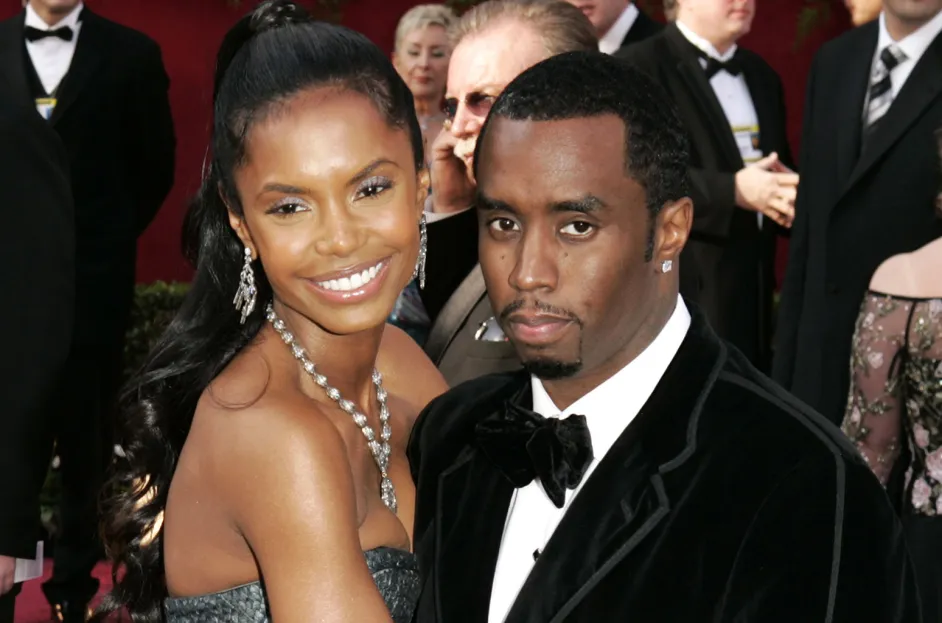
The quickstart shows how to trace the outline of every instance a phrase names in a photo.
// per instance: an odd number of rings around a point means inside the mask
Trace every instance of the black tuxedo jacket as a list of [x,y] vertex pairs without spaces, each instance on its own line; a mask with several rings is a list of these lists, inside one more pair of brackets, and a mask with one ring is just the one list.
[[55,384],[68,351],[72,326],[74,286],[74,217],[66,151],[58,137],[31,107],[20,107],[0,96],[0,210],[3,215],[3,226],[0,230],[0,287],[4,296],[0,309],[0,324],[5,330],[0,370],[0,555],[33,558],[39,534],[39,497],[53,449],[50,429],[46,422],[47,400],[53,397]]
[[[106,20],[85,8],[73,61],[57,93],[58,102],[50,122],[64,143],[69,156],[75,211],[77,246],[76,341],[97,346],[103,336],[122,336],[133,292],[137,237],[151,221],[172,186],[175,142],[168,98],[168,81],[157,44],[143,34]],[[29,57],[24,44],[24,13],[0,23],[0,83],[5,98],[33,107],[33,98],[26,72]]]
[[861,302],[875,269],[890,256],[916,249],[942,235],[942,221],[934,213],[935,199],[940,189],[939,156],[934,134],[942,125],[942,35],[938,36],[923,55],[865,146],[861,147],[862,115],[870,68],[878,39],[878,24],[874,22],[848,32],[823,46],[813,61],[807,87],[801,157],[802,172],[786,276],[784,280],[775,349],[774,378],[834,422],[841,422],[847,398],[852,335]]
[[657,34],[663,30],[664,25],[652,19],[639,8],[639,13],[634,22],[622,41],[620,48],[621,51],[629,46],[644,40]]
[[[647,403],[600,462],[571,505],[534,566],[506,619],[508,623],[639,621],[647,623],[818,622],[918,622],[917,593],[899,523],[880,484],[841,432],[756,371],[739,352],[720,341],[697,311],[689,333]],[[496,561],[513,489],[473,440],[476,423],[496,412],[502,412],[507,401],[530,403],[529,378],[522,372],[484,377],[458,386],[431,403],[418,419],[407,451],[417,490],[414,540],[423,582],[416,623],[485,623]]]
[[[672,23],[659,34],[616,54],[650,75],[664,88],[677,107],[691,140],[692,153],[690,173],[695,212],[691,239],[681,256],[680,269],[682,295],[702,307],[720,336],[736,345],[759,369],[768,370],[772,335],[771,316],[774,281],[775,236],[780,229],[767,219],[761,232],[758,227],[756,213],[736,207],[734,176],[744,165],[726,117],[691,45]],[[756,54],[740,48],[738,53],[760,125],[759,147],[764,155],[776,151],[784,163],[791,166],[791,153],[786,134],[786,117],[782,84],[776,72]]]

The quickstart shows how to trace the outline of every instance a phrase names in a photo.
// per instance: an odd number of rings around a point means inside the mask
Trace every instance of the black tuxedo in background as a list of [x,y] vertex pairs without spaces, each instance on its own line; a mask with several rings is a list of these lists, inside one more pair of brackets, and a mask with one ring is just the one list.
[[[745,166],[727,119],[701,65],[696,49],[672,23],[659,34],[615,54],[653,77],[672,98],[687,129],[691,142],[691,176],[694,205],[694,221],[690,239],[680,258],[681,294],[702,307],[721,337],[733,343],[761,370],[769,370],[772,333],[772,305],[774,286],[775,237],[780,228],[767,218],[761,231],[758,226],[756,213],[737,207],[735,201],[735,174]],[[786,134],[786,117],[782,84],[776,72],[756,54],[740,48],[734,57],[740,62],[756,112],[760,129],[759,148],[765,156],[775,151],[787,166],[791,166],[791,153]]]
[[[918,604],[911,566],[897,518],[880,484],[841,432],[756,371],[739,352],[720,341],[697,311],[688,334],[647,403],[612,446],[575,497],[531,571],[507,617],[507,623],[642,621],[646,623],[919,622]],[[482,377],[453,389],[431,403],[417,420],[407,452],[417,489],[414,540],[423,585],[415,619],[417,623],[486,623],[492,582],[513,487],[475,442],[475,424],[495,413],[503,413],[508,400],[528,408],[532,404],[529,376],[521,372]]]
[[837,424],[842,420],[847,399],[852,335],[861,302],[874,270],[890,256],[914,250],[942,235],[942,221],[934,215],[934,203],[940,187],[938,148],[934,134],[942,125],[942,36],[938,36],[922,56],[866,145],[861,149],[862,117],[871,66],[877,42],[877,21],[851,31],[824,45],[815,57],[808,81],[801,155],[802,174],[796,206],[796,216],[783,288],[776,341],[774,378]]
[[[4,221],[0,233],[0,290],[4,295],[0,310],[0,324],[6,332],[0,364],[0,552],[0,556],[34,558],[36,543],[40,538],[39,499],[52,451],[51,428],[47,419],[49,404],[69,349],[73,318],[74,286],[74,218],[66,152],[60,140],[31,107],[19,106],[0,96],[0,212]],[[13,623],[13,593],[0,597],[0,623]],[[0,78],[0,92],[4,92],[8,85]]]
[[663,30],[664,25],[652,19],[648,16],[639,8],[639,12],[634,22],[622,41],[620,47],[620,51],[634,44],[642,41],[657,34]]
[[[83,11],[74,58],[57,92],[58,103],[49,122],[65,144],[69,159],[75,211],[77,265],[74,336],[63,382],[56,392],[61,401],[55,408],[57,448],[63,466],[62,533],[56,544],[54,577],[46,592],[52,601],[77,601],[93,595],[98,585],[88,574],[98,558],[96,501],[106,461],[110,458],[110,426],[108,418],[121,370],[121,355],[133,297],[137,239],[157,212],[172,185],[175,143],[168,99],[168,81],[157,44],[141,33],[101,18],[87,9]],[[0,23],[0,75],[8,85],[3,97],[30,107],[43,89],[35,75],[24,43],[24,13]]]

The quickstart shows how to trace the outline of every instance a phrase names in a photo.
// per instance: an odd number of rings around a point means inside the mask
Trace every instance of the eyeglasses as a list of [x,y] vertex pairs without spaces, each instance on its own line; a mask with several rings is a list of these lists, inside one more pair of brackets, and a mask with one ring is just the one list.
[[[479,117],[486,117],[494,103],[497,96],[487,94],[478,92],[471,92],[464,99],[465,108],[473,115]],[[457,113],[459,102],[458,98],[448,98],[444,100],[443,111],[448,121],[453,121]]]

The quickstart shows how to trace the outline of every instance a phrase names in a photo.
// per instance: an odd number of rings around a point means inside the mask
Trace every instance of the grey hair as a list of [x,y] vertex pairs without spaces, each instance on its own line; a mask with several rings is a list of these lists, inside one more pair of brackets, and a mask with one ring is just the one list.
[[440,4],[422,4],[414,7],[405,13],[399,20],[395,34],[394,50],[398,52],[405,37],[411,32],[429,27],[436,26],[440,27],[447,31],[451,30],[457,20],[457,16],[450,7]]
[[598,39],[593,26],[586,16],[574,6],[562,0],[489,0],[472,8],[460,18],[451,33],[452,48],[465,38],[485,31],[497,24],[513,20],[529,26],[540,35],[548,55],[553,56],[570,51],[593,51],[598,49]]

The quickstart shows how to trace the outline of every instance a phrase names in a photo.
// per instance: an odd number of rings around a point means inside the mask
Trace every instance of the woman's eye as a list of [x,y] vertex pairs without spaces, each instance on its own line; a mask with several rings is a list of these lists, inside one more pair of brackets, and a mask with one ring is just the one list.
[[297,201],[292,200],[290,201],[284,201],[277,204],[268,212],[270,213],[283,216],[293,215],[307,209],[305,205]]
[[562,232],[567,235],[576,236],[584,236],[592,232],[594,228],[593,225],[587,222],[577,221],[563,227]]
[[515,223],[511,220],[506,218],[495,218],[487,225],[492,231],[505,233],[514,231],[517,227]]
[[375,177],[367,180],[360,186],[357,192],[357,198],[373,198],[379,196],[392,187],[392,183],[389,179],[382,177]]

